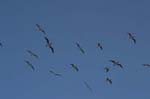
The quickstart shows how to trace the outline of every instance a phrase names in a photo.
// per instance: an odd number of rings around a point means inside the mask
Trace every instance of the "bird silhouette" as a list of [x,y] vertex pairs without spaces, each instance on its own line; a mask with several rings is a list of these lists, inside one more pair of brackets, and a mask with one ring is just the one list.
[[30,50],[25,50],[32,56],[33,56],[38,59],[40,57],[38,55],[34,53]]
[[93,90],[90,86],[86,81],[83,81],[85,85],[89,90],[92,94],[93,92]]
[[43,38],[45,38],[47,45],[46,43],[46,47],[50,48],[53,54],[54,52],[54,47],[53,49],[52,44],[46,36]]
[[57,76],[61,77],[62,75],[55,72],[51,70],[48,71],[55,76]]
[[131,39],[134,43],[135,44],[136,44],[136,40],[134,35],[133,37],[133,33],[129,32],[128,33],[129,39]]
[[112,84],[112,80],[111,79],[107,77],[106,79],[106,83],[107,82],[110,84]]
[[73,69],[77,72],[80,70],[78,68],[77,65],[73,64],[70,64]]
[[84,54],[85,54],[85,53],[84,49],[80,46],[80,44],[76,42],[76,44],[80,51]]
[[150,67],[150,64],[141,64],[146,67]]
[[102,47],[101,43],[98,42],[97,45],[97,47],[101,49],[102,51],[103,49],[103,45]]
[[115,66],[120,66],[118,67],[123,68],[123,65],[118,62],[120,61],[112,60],[108,60]]
[[30,68],[34,71],[35,71],[35,67],[27,60],[25,60],[25,62],[29,67],[30,65]]
[[42,29],[42,27],[38,24],[36,24],[36,26],[38,29],[38,31],[42,32],[45,36],[46,34],[46,33],[44,29]]

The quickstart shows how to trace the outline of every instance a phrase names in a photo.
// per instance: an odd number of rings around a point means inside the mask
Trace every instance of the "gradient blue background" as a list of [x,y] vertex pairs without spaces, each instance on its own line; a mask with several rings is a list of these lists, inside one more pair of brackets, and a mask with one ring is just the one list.
[[[144,99],[150,99],[150,68],[144,68],[141,64],[150,62],[149,50],[150,50],[149,42],[150,32],[150,0],[0,0],[0,39],[4,46],[5,47],[0,49],[0,99]],[[45,48],[45,41],[43,38],[43,34],[37,31],[35,25],[37,23],[41,24],[47,33],[48,31],[48,36],[53,43],[56,53],[52,54],[49,50]],[[111,59],[117,59],[125,66],[124,70],[115,67],[110,73],[106,74],[103,70],[104,66],[112,66],[110,62],[107,61]],[[137,43],[136,46],[129,40],[126,32],[135,32]],[[30,49],[39,55],[40,59],[38,60],[31,57],[25,52],[25,49]],[[36,67],[36,71],[34,73],[24,62],[26,59],[31,61]],[[85,50],[87,54],[82,55],[76,47],[75,43],[77,40]],[[63,74],[62,78],[55,77],[47,71],[51,68],[59,73]],[[76,73],[70,67],[71,62],[79,65],[80,72]],[[92,95],[83,83],[83,80],[87,81],[93,89],[94,93]],[[113,84],[111,86],[105,82],[105,77],[109,76],[113,80]],[[99,40],[104,48],[103,52],[96,48],[96,44]]]

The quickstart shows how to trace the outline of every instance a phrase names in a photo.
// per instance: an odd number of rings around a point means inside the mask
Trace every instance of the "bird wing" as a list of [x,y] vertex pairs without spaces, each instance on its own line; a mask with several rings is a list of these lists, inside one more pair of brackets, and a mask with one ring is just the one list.
[[48,38],[46,36],[44,37],[48,45],[50,43]]
[[119,67],[123,68],[123,65],[122,64],[118,64]]
[[52,52],[53,54],[54,52],[54,48],[51,46],[50,48]]
[[28,67],[29,65],[34,72],[35,68],[34,67],[29,61],[25,60],[25,61],[28,65]]
[[132,39],[134,43],[135,44],[136,44],[136,40],[137,39],[133,38]]
[[76,43],[77,46],[82,53],[85,54],[85,52],[81,46],[80,47],[79,43]]
[[80,46],[80,50],[84,55],[85,53],[85,52]]
[[56,76],[61,76],[63,75],[53,72],[55,71],[49,70],[49,72]]
[[85,86],[89,89],[90,92],[94,92],[93,91],[92,89],[86,81],[84,81]]
[[36,57],[34,58],[39,58],[39,56],[31,51],[30,50],[26,50],[30,55]]
[[46,35],[46,34],[45,30],[41,28],[42,27],[38,24],[36,24],[36,25],[39,30],[40,31]]
[[110,83],[111,84],[112,84],[112,80],[108,78],[106,78],[106,81]]
[[73,68],[78,72],[79,71],[78,67],[74,64],[71,64],[72,68]]

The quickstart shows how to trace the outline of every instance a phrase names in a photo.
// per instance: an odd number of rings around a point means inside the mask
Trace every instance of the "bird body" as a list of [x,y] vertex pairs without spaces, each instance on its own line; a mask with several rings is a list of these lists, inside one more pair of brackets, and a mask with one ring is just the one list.
[[83,48],[81,47],[79,43],[76,43],[77,46],[82,53],[85,54],[85,52]]
[[110,68],[106,67],[104,68],[105,72],[109,72],[110,70]]
[[98,42],[97,45],[97,47],[101,49],[102,51],[103,49],[103,48],[101,44],[101,43]]
[[112,80],[111,79],[107,77],[106,79],[106,83],[107,82],[110,84],[112,84]]
[[131,39],[134,43],[135,44],[136,44],[136,40],[134,35],[132,34],[134,33],[128,32],[129,39]]
[[53,49],[52,44],[46,36],[43,38],[45,38],[47,45],[46,43],[46,47],[50,48],[53,54],[54,52],[54,47]]
[[79,70],[77,66],[78,65],[72,64],[70,64],[72,68],[76,70],[78,73]]

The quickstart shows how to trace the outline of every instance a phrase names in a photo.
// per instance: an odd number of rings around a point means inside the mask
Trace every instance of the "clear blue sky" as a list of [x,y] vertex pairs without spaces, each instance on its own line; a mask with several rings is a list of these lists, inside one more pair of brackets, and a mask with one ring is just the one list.
[[[145,68],[140,64],[146,63],[150,63],[150,59],[149,52],[150,48],[149,44],[150,40],[150,16],[149,7],[150,1],[148,0],[0,0],[0,39],[4,46],[5,47],[0,49],[0,99],[144,99],[150,99],[150,75],[150,68]],[[45,42],[42,33],[36,31],[35,23],[40,23],[47,33],[48,31],[48,36],[53,43],[56,53],[52,54],[45,46]],[[124,70],[115,67],[110,73],[106,74],[102,69],[106,66],[112,66],[110,62],[107,61],[111,59],[118,59],[124,66]],[[135,32],[137,43],[136,46],[129,40],[126,32]],[[40,59],[38,60],[31,57],[25,52],[25,49],[30,49],[39,55]],[[24,62],[26,59],[31,61],[36,66],[36,70],[34,73]],[[51,68],[64,76],[62,78],[54,77],[47,71]],[[75,43],[76,41],[80,43],[87,53],[83,56],[76,47]],[[94,93],[92,95],[89,91],[83,84],[83,80],[87,81],[93,89]],[[80,70],[78,73],[74,72],[70,67],[71,63],[77,64]],[[96,48],[96,44],[99,40],[103,44],[104,50],[102,51]],[[109,76],[113,81],[114,84],[110,85],[105,82],[105,77]]]

